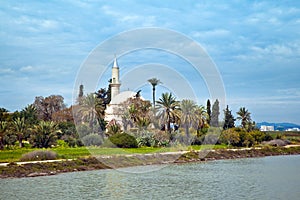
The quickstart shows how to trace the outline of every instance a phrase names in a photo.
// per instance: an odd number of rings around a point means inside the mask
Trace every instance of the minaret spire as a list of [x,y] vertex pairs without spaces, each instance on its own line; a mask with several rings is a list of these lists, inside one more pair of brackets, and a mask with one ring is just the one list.
[[117,96],[120,92],[120,85],[121,85],[119,81],[119,68],[116,55],[115,56],[112,69],[112,77],[110,87],[111,85],[111,102],[115,96]]
[[113,64],[113,68],[120,68],[118,66],[116,54],[115,53],[114,63]]

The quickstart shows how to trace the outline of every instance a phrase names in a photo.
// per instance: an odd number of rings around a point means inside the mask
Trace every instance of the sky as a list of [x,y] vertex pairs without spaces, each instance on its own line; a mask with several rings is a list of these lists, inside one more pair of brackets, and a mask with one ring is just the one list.
[[[82,0],[32,1],[0,1],[0,106],[12,111],[23,109],[27,105],[33,103],[35,96],[63,95],[68,106],[72,104],[73,92],[77,82],[84,84],[84,80],[77,80],[81,68],[91,53],[105,41],[127,31],[138,29],[155,27],[175,31],[194,41],[200,45],[215,66],[221,78],[226,96],[226,103],[222,98],[222,104],[228,104],[234,115],[240,107],[246,107],[251,113],[252,119],[257,122],[290,122],[300,124],[300,83],[299,79],[300,65],[300,1],[240,1],[236,0],[228,1],[200,1],[196,0],[178,1],[165,0],[147,1],[140,0],[132,1],[113,0],[109,1]],[[169,69],[174,75],[158,77],[163,83],[157,87],[157,95],[165,91],[173,91],[171,87],[175,76],[188,81],[195,93],[198,103],[205,105],[210,95],[205,77],[196,76],[190,64],[185,60],[171,53],[157,50],[145,50],[119,55],[116,48],[120,68],[121,78],[127,78],[123,83],[134,78],[126,73],[138,69],[134,72],[139,75],[138,66],[147,66],[153,62],[159,71],[152,75],[169,74],[162,71]],[[129,89],[134,90],[142,88],[144,97],[151,99],[151,88],[145,79],[145,83]],[[108,87],[100,79],[107,80],[110,74],[109,70],[99,79],[99,87]],[[106,65],[111,65],[114,54]],[[168,38],[158,38],[160,42]],[[146,74],[148,68],[143,68]],[[144,40],[149,36],[145,35]]]

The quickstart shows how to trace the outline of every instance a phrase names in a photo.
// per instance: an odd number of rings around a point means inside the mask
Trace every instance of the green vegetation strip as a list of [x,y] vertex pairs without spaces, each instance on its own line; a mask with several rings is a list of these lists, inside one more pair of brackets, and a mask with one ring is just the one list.
[[78,159],[59,162],[35,163],[31,163],[20,165],[11,162],[7,167],[2,166],[0,168],[0,178],[19,177],[28,177],[52,175],[65,172],[84,171],[88,170],[105,169],[142,165],[176,163],[180,163],[200,161],[205,161],[223,159],[249,158],[254,157],[259,157],[279,155],[285,155],[300,154],[300,147],[292,147],[288,148],[280,147],[266,147],[261,149],[241,149],[236,151],[221,149],[205,152],[207,150],[201,150],[200,152],[192,150],[180,156],[175,154],[139,154],[127,156],[125,155],[114,155],[103,158],[97,159],[94,157],[78,158]]
[[[199,146],[198,144],[194,146],[186,147],[182,146],[176,147],[156,148],[152,147],[130,148],[131,149],[115,148],[111,148],[91,147],[85,148],[87,147],[65,148],[55,148],[47,149],[57,153],[59,157],[63,159],[73,159],[92,155],[96,156],[100,155],[131,154],[142,154],[155,153],[180,151],[193,150],[208,149],[215,148],[213,149],[225,148],[228,146],[224,145],[205,145]],[[0,163],[9,162],[15,162],[19,161],[23,154],[37,150],[42,150],[37,148],[31,149],[20,148],[12,150],[0,150]]]

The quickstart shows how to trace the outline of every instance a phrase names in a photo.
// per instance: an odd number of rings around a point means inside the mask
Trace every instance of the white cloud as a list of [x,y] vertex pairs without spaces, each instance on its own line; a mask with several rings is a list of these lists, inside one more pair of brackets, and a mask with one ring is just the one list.
[[57,29],[59,26],[59,22],[51,19],[40,19],[36,17],[31,17],[24,15],[22,15],[22,16],[15,20],[14,19],[14,23],[18,26],[20,26],[26,28],[27,30],[34,31],[48,31],[53,29]]
[[0,68],[0,74],[10,74],[16,72],[11,68]]
[[194,37],[201,38],[217,38],[226,37],[230,35],[231,34],[229,30],[223,29],[214,29],[212,30],[206,31],[202,31],[192,32],[192,36]]
[[34,68],[33,67],[29,65],[30,66],[21,67],[20,70],[22,72],[29,72],[34,70]]
[[142,26],[155,26],[156,24],[156,16],[152,15],[149,15],[145,13],[141,14],[137,13],[133,14],[131,12],[127,12],[125,9],[116,11],[116,8],[114,8],[106,5],[101,7],[102,12],[107,15],[112,17],[114,21],[116,21],[123,26],[135,26],[134,28]]
[[[7,86],[5,90],[18,91],[27,76],[30,84],[24,91],[31,101],[36,95],[48,95],[56,91],[61,92],[63,96],[68,95],[68,90],[62,90],[68,84],[72,85],[77,70],[86,55],[100,42],[120,32],[140,27],[153,26],[168,28],[189,35],[206,48],[218,66],[225,81],[225,85],[230,85],[228,93],[240,98],[235,101],[237,105],[243,105],[252,102],[251,106],[255,107],[256,97],[260,108],[269,103],[274,106],[290,102],[297,105],[299,83],[297,77],[300,53],[299,29],[300,19],[300,8],[298,2],[248,1],[232,1],[223,3],[208,1],[194,1],[185,2],[157,1],[153,2],[139,1],[121,1],[67,0],[66,1],[44,2],[29,2],[25,4],[3,1],[0,12],[0,41],[1,45],[0,64],[1,81],[9,85],[20,84],[16,86]],[[288,90],[277,91],[280,88],[296,88]],[[274,80],[267,81],[265,75],[273,78]],[[272,96],[268,99],[261,98],[265,95]],[[16,107],[25,104],[20,101]],[[158,42],[166,42],[163,37]],[[27,90],[35,90],[30,95]],[[54,89],[48,86],[56,84]],[[143,38],[150,37],[144,33]],[[134,63],[134,58],[128,62]],[[7,100],[8,105],[11,100]]]
[[285,56],[299,56],[300,48],[300,46],[293,44],[271,44],[264,47],[254,46],[250,47],[251,50],[257,54],[262,55],[260,54],[268,55]]
[[293,97],[298,97],[299,99],[299,103],[300,101],[300,88],[287,88],[285,89],[278,89],[280,90],[276,91],[284,96]]

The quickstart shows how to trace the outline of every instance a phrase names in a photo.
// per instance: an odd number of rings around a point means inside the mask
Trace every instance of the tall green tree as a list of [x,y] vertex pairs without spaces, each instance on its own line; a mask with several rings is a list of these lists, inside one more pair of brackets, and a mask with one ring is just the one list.
[[212,109],[211,120],[210,119],[211,126],[216,127],[220,126],[219,125],[219,113],[220,115],[219,106],[219,102],[217,98],[213,105]]
[[226,108],[224,111],[224,121],[223,130],[228,130],[226,129],[234,128],[235,126],[235,120],[236,120],[229,109],[228,104]]
[[150,109],[151,111],[151,105],[150,101],[145,101],[138,97],[134,98],[129,98],[129,113],[131,117],[131,118],[134,122],[139,128],[140,130],[147,129],[147,128],[151,122]]
[[209,99],[207,101],[206,111],[207,109],[207,123],[210,124],[211,116],[211,103]]
[[180,106],[181,113],[180,118],[181,123],[185,130],[185,133],[188,139],[190,137],[189,130],[190,126],[191,128],[193,124],[197,124],[198,122],[198,117],[196,113],[197,109],[197,106],[195,102],[191,100],[185,99],[181,101]]
[[19,143],[19,147],[22,148],[23,146],[22,140],[23,140],[25,133],[25,132],[27,128],[25,123],[25,119],[23,118],[17,117],[19,118],[14,119],[12,123],[13,123],[13,130],[17,136]]
[[24,109],[23,108],[20,114],[23,118],[24,116],[25,122],[26,124],[31,126],[32,125],[37,124],[38,122],[38,115],[36,107],[32,104],[29,105],[27,105]]
[[57,136],[57,132],[59,131],[57,124],[51,121],[39,121],[41,122],[37,125],[35,125],[35,127],[33,131],[33,133],[30,139],[33,146],[33,147],[42,148],[46,148],[50,147],[55,144]]
[[241,107],[237,113],[238,117],[236,118],[241,121],[241,124],[244,129],[248,128],[247,127],[247,125],[250,121],[251,123],[251,114],[245,107]]
[[78,98],[79,98],[83,97],[84,93],[84,86],[82,83],[79,87],[79,91]]
[[152,92],[153,104],[153,108],[155,108],[155,103],[156,99],[155,98],[155,94],[156,86],[159,84],[161,84],[161,81],[159,79],[155,78],[152,78],[147,81],[152,85]]
[[9,111],[8,110],[4,108],[0,108],[0,121],[8,121],[9,115]]
[[197,117],[198,123],[196,129],[197,127],[197,131],[203,130],[201,129],[204,127],[208,120],[207,121],[208,116],[207,111],[204,106],[197,106],[195,113],[195,114]]
[[[82,116],[82,120],[89,123],[89,126],[91,129],[97,120],[100,126],[102,125],[102,119],[104,119],[105,111],[105,107],[102,99],[98,98],[97,97],[95,94],[91,93],[84,97],[83,100],[81,107],[79,108],[79,112],[80,112]],[[104,130],[105,128],[106,127],[100,127]]]
[[157,106],[157,107],[160,113],[159,114],[160,118],[163,120],[163,124],[165,124],[167,125],[167,129],[171,137],[171,123],[178,121],[180,114],[179,109],[180,111],[179,103],[176,99],[172,94],[173,93],[163,93],[161,97],[157,102],[156,100]]
[[77,101],[77,102],[80,106],[82,104],[82,100],[84,96],[84,86],[82,83],[79,87],[79,91]]

